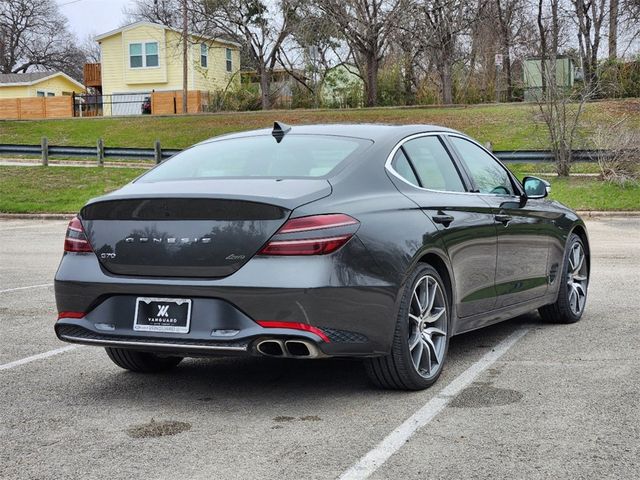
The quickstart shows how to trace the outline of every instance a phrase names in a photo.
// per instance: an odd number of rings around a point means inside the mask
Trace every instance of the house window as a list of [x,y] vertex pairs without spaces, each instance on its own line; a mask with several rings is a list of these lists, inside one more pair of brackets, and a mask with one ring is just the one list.
[[150,42],[145,44],[145,49],[146,67],[156,67],[159,65],[158,48],[158,42]]
[[201,65],[203,68],[207,68],[208,64],[208,48],[206,44],[201,44],[200,47],[200,59]]
[[47,95],[47,97],[54,97],[55,95],[55,93],[53,92],[48,92]]
[[130,61],[130,68],[139,68],[143,66],[142,44],[138,43],[133,43],[129,45]]
[[226,71],[228,72],[232,72],[233,67],[232,62],[232,51],[230,48],[226,48]]
[[37,97],[45,97],[45,92],[43,91],[37,91],[36,93]]
[[131,68],[156,67],[159,65],[158,42],[148,42],[146,43],[132,43],[129,45],[130,65]]

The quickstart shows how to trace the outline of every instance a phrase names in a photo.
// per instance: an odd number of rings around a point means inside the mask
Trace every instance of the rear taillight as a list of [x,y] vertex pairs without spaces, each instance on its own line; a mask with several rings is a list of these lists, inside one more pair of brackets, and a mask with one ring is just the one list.
[[258,255],[323,255],[333,253],[349,241],[359,227],[359,221],[345,214],[326,214],[295,218],[287,221],[261,250]]
[[86,253],[93,251],[88,241],[81,223],[78,217],[76,215],[70,222],[67,229],[64,245],[64,252]]

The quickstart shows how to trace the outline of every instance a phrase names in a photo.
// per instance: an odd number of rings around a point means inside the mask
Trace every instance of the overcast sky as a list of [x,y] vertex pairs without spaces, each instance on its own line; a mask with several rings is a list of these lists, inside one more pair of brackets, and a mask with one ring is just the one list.
[[131,6],[132,0],[56,0],[62,13],[67,16],[70,28],[76,35],[81,42],[89,35],[97,35],[119,27],[124,22],[123,6]]

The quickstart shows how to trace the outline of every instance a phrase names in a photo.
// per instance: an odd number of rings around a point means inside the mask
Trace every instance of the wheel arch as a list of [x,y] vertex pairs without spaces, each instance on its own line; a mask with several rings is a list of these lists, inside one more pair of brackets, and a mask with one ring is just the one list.
[[438,273],[444,282],[450,311],[454,312],[455,301],[454,297],[455,293],[453,286],[454,279],[448,262],[442,256],[437,253],[431,251],[425,253],[419,258],[417,263],[425,263],[431,265]]
[[570,232],[569,238],[571,234],[576,234],[582,241],[585,248],[585,254],[587,261],[587,267],[589,274],[591,269],[590,254],[590,247],[586,230],[585,225],[580,223],[576,223],[573,227]]

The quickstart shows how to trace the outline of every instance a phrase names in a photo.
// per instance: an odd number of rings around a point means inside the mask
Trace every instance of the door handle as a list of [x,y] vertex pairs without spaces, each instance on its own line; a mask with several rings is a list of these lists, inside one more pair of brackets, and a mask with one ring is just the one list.
[[512,220],[512,216],[507,214],[498,214],[493,218],[497,221],[502,223],[506,225],[508,222]]
[[454,218],[453,216],[444,214],[440,214],[432,216],[432,221],[433,219],[434,223],[441,224],[448,228],[449,224],[453,222]]

